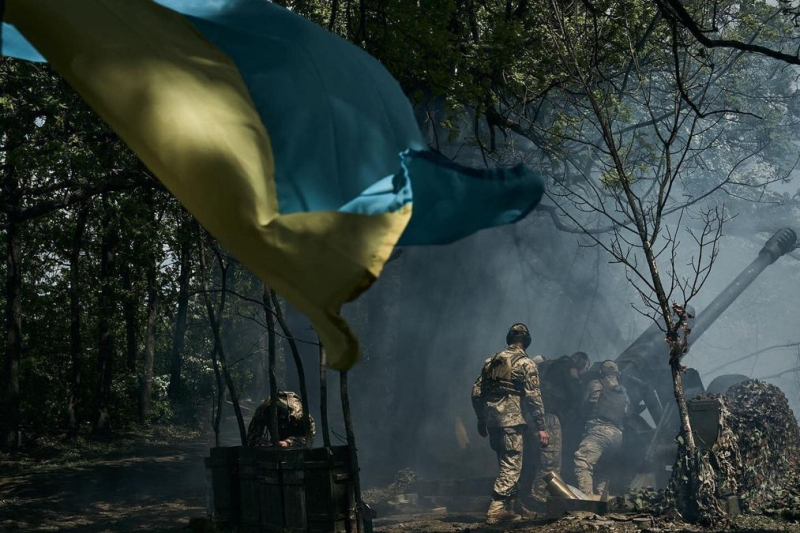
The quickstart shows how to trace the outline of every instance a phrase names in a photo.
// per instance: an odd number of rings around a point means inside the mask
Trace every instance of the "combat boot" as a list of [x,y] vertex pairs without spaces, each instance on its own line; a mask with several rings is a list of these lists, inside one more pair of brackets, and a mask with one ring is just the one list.
[[515,514],[520,515],[523,520],[531,520],[537,518],[538,514],[525,506],[521,499],[517,498],[514,498],[508,501],[508,510]]
[[504,522],[520,520],[521,516],[510,511],[506,510],[506,500],[501,500],[493,499],[487,512],[486,525],[495,525]]

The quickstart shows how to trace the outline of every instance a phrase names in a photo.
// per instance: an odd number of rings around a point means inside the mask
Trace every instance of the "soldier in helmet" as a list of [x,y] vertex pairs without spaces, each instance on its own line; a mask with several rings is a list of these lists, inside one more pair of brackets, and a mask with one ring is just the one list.
[[[283,448],[298,447],[304,447],[306,443],[305,430],[303,424],[303,410],[301,398],[293,392],[287,391],[279,391],[277,396],[278,440],[278,446]],[[271,446],[270,429],[270,414],[271,398],[267,397],[256,410],[248,428],[247,437],[247,446]],[[315,424],[313,418],[309,415],[311,427],[311,437],[312,443],[315,435]]]
[[517,498],[518,487],[522,468],[523,435],[527,428],[526,416],[536,424],[541,446],[546,447],[549,442],[549,436],[545,430],[544,413],[539,386],[538,370],[535,363],[529,359],[525,351],[531,342],[530,332],[525,324],[513,324],[506,337],[507,348],[487,359],[472,389],[472,403],[478,419],[478,433],[484,437],[489,436],[491,448],[497,453],[499,472],[494,485],[493,498],[487,513],[487,524],[495,524],[502,521],[519,519],[518,510],[526,517],[535,516],[524,508]]
[[620,448],[622,442],[624,422],[630,407],[630,403],[626,390],[619,382],[619,369],[615,362],[608,360],[600,364],[600,377],[588,383],[585,399],[585,406],[588,416],[584,435],[578,449],[574,455],[576,479],[580,490],[591,497],[596,496],[595,487],[598,493],[603,493],[605,483],[599,483],[596,488],[593,481],[593,471],[600,458]]
[[539,467],[534,478],[531,496],[536,505],[542,506],[549,497],[544,476],[553,471],[561,476],[563,443],[562,434],[562,426],[576,418],[581,406],[583,391],[581,377],[590,367],[590,358],[585,352],[576,352],[570,356],[564,355],[557,359],[544,361],[539,366],[542,396],[545,410],[545,422],[550,441],[549,446],[540,450],[539,459]]

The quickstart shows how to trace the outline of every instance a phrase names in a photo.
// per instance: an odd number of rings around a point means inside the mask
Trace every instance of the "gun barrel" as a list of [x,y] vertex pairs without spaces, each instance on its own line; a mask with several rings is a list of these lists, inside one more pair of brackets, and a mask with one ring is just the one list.
[[783,255],[794,249],[797,241],[796,233],[792,229],[784,228],[775,233],[767,242],[759,253],[758,257],[747,266],[704,310],[697,318],[691,333],[691,339],[695,340],[701,336],[748,286],[770,265]]
[[[778,231],[768,240],[755,259],[699,314],[692,325],[690,342],[695,342],[766,268],[782,256],[795,248],[797,241],[797,234],[791,229],[785,228]],[[657,323],[653,323],[616,359],[621,371],[639,381],[650,385],[657,389],[667,390],[667,387],[660,387],[658,382],[665,379],[669,382],[667,350],[663,332]],[[648,405],[648,410],[659,412],[661,407],[651,400],[652,406]]]

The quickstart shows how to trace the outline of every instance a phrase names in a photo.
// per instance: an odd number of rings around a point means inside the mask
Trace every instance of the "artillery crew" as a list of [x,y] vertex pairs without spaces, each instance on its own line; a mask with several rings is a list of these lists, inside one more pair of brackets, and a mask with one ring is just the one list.
[[[302,447],[306,446],[306,436],[303,421],[303,408],[300,396],[291,391],[279,391],[277,395],[278,445],[283,448]],[[271,398],[267,397],[256,410],[249,424],[247,435],[248,446],[271,446],[270,431],[270,416]],[[311,437],[312,443],[315,436],[315,424],[313,418],[309,415],[311,430]]]
[[608,360],[600,364],[600,378],[589,382],[584,404],[588,415],[584,436],[574,456],[575,466],[575,476],[580,490],[590,497],[604,493],[606,482],[602,481],[595,486],[593,479],[594,468],[603,455],[607,455],[620,448],[622,444],[624,422],[630,407],[630,401],[625,389],[619,382],[619,369],[615,362]]
[[523,437],[528,425],[526,416],[536,425],[541,446],[548,447],[549,435],[546,430],[545,413],[542,401],[537,366],[527,355],[525,349],[531,344],[531,335],[526,325],[517,323],[510,328],[506,337],[507,348],[486,360],[472,390],[472,404],[478,420],[478,433],[484,437],[489,436],[491,447],[497,455],[499,470],[493,489],[492,500],[487,513],[486,524],[496,524],[502,521],[520,519],[518,511],[525,517],[535,516],[524,507],[518,498],[519,482],[522,469],[523,449]]
[[542,396],[545,410],[545,426],[549,436],[549,446],[540,450],[538,468],[533,481],[532,498],[536,504],[541,505],[548,499],[545,476],[553,471],[561,476],[563,447],[562,424],[578,416],[583,396],[581,377],[589,368],[590,362],[588,355],[583,352],[577,352],[569,356],[565,355],[557,359],[545,361],[539,364]]

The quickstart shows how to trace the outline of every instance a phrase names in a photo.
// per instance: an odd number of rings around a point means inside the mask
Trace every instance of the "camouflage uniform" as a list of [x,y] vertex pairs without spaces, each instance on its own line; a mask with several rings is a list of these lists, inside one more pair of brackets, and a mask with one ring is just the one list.
[[539,386],[538,371],[535,364],[528,358],[524,350],[516,346],[509,346],[507,349],[486,360],[481,373],[476,380],[472,392],[473,407],[480,423],[484,423],[489,434],[491,447],[496,452],[500,469],[494,487],[495,496],[505,500],[513,498],[516,494],[522,467],[523,436],[527,423],[524,415],[528,415],[541,431],[545,428],[544,413]]
[[562,420],[573,416],[578,404],[580,404],[582,389],[580,379],[571,375],[571,371],[574,365],[571,356],[563,356],[555,360],[545,361],[539,365],[542,395],[545,409],[545,428],[549,435],[549,446],[539,449],[539,463],[532,485],[531,495],[534,500],[541,503],[545,502],[548,497],[547,485],[544,479],[547,473],[554,472],[561,475],[563,446],[562,429]]
[[550,472],[554,472],[561,475],[562,462],[562,435],[561,420],[557,414],[545,412],[545,429],[549,436],[549,446],[539,449],[539,459],[536,472],[532,483],[531,496],[536,502],[544,503],[548,498],[547,484],[544,479],[546,474]]
[[[615,374],[603,376],[589,383],[586,398],[586,403],[590,413],[583,439],[574,455],[576,479],[580,490],[590,496],[596,493],[593,479],[593,469],[603,455],[619,449],[622,443],[624,419],[630,407],[630,403],[624,387],[619,383]],[[597,493],[603,493],[605,486],[605,481],[597,484]]]
[[[287,441],[289,447],[302,447],[306,446],[305,430],[303,426],[303,410],[301,398],[296,393],[279,391],[278,396],[278,427],[279,441]],[[249,424],[247,435],[247,446],[271,446],[269,417],[270,413],[271,398],[267,397],[256,410]],[[313,418],[309,415],[311,427],[311,438],[312,444],[315,436],[315,424]]]

